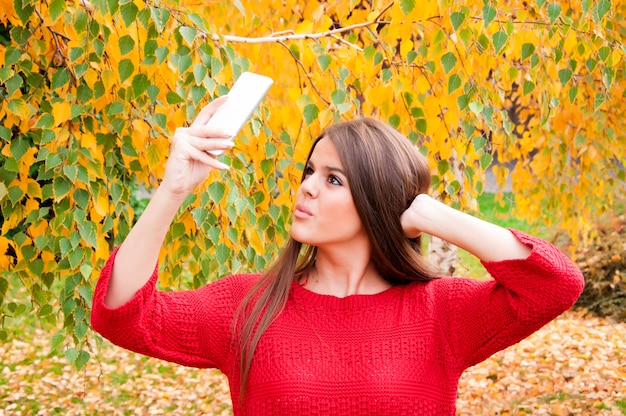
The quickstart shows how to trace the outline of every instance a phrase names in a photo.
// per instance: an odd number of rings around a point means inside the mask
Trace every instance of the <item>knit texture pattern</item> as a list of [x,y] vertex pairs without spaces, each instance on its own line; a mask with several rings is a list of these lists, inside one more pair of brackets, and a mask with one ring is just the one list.
[[484,360],[496,352],[520,341],[571,307],[583,290],[583,275],[572,262],[554,246],[540,239],[512,230],[518,239],[533,249],[528,259],[482,263],[494,279],[483,281],[454,277],[394,287],[375,295],[355,295],[342,298],[314,293],[294,283],[285,309],[264,334],[256,350],[244,401],[239,400],[239,372],[233,340],[232,323],[236,307],[259,275],[229,275],[196,291],[165,292],[156,290],[157,268],[148,283],[127,303],[112,310],[104,304],[115,252],[105,266],[96,287],[91,318],[93,328],[116,345],[143,354],[189,366],[220,369],[229,379],[235,415],[454,415],[458,381],[464,369]]

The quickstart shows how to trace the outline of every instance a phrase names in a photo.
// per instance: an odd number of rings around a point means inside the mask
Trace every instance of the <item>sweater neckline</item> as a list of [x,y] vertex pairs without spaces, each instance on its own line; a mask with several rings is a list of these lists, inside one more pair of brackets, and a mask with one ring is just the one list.
[[387,289],[375,294],[361,294],[349,295],[345,297],[338,297],[333,295],[321,294],[312,291],[302,286],[297,282],[293,280],[292,285],[292,293],[298,298],[310,305],[318,305],[327,308],[341,308],[362,307],[375,305],[383,303],[397,295],[402,289],[402,285],[394,285]]

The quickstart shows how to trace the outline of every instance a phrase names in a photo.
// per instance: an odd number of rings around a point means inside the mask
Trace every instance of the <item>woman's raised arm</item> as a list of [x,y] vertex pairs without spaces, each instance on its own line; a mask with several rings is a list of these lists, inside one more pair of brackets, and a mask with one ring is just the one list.
[[173,219],[185,198],[207,177],[211,169],[227,170],[228,166],[217,160],[209,151],[216,150],[224,150],[232,146],[225,133],[206,127],[206,123],[225,100],[221,97],[204,107],[190,126],[178,128],[174,134],[163,180],[148,204],[145,210],[118,250],[113,267],[110,284],[105,299],[106,307],[117,308],[127,302],[148,281],[154,270],[163,241]]
[[507,229],[464,213],[442,203],[425,194],[421,194],[416,197],[409,208],[401,215],[401,223],[406,236],[410,238],[415,237],[422,232],[437,237],[469,252],[485,262],[519,259],[524,259],[531,253],[531,249],[522,243]]

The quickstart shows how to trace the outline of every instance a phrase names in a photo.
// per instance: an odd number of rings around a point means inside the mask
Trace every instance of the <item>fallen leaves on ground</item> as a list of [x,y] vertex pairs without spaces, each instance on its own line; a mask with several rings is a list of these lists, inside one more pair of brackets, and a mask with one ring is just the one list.
[[[49,353],[49,334],[39,330],[33,333],[32,339],[15,339],[0,346],[0,415],[46,415],[53,414],[76,415],[187,415],[191,414],[232,415],[227,380],[218,371],[187,368],[131,353],[105,343],[97,358],[93,358],[80,373],[71,368],[64,358]],[[626,324],[568,312],[525,340],[499,353],[482,363],[467,370],[460,380],[457,407],[458,415],[626,415]]]

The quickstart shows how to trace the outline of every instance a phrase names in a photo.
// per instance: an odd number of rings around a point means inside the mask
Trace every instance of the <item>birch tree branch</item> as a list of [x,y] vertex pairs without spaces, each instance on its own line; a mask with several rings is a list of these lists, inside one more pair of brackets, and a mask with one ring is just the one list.
[[220,41],[238,43],[258,44],[263,43],[278,43],[293,40],[316,39],[327,37],[334,37],[339,34],[374,25],[385,25],[390,23],[389,21],[377,20],[359,23],[341,28],[334,29],[322,32],[316,33],[295,34],[295,33],[275,35],[274,34],[262,37],[245,37],[233,35],[224,35],[214,34],[210,37],[215,41]]

